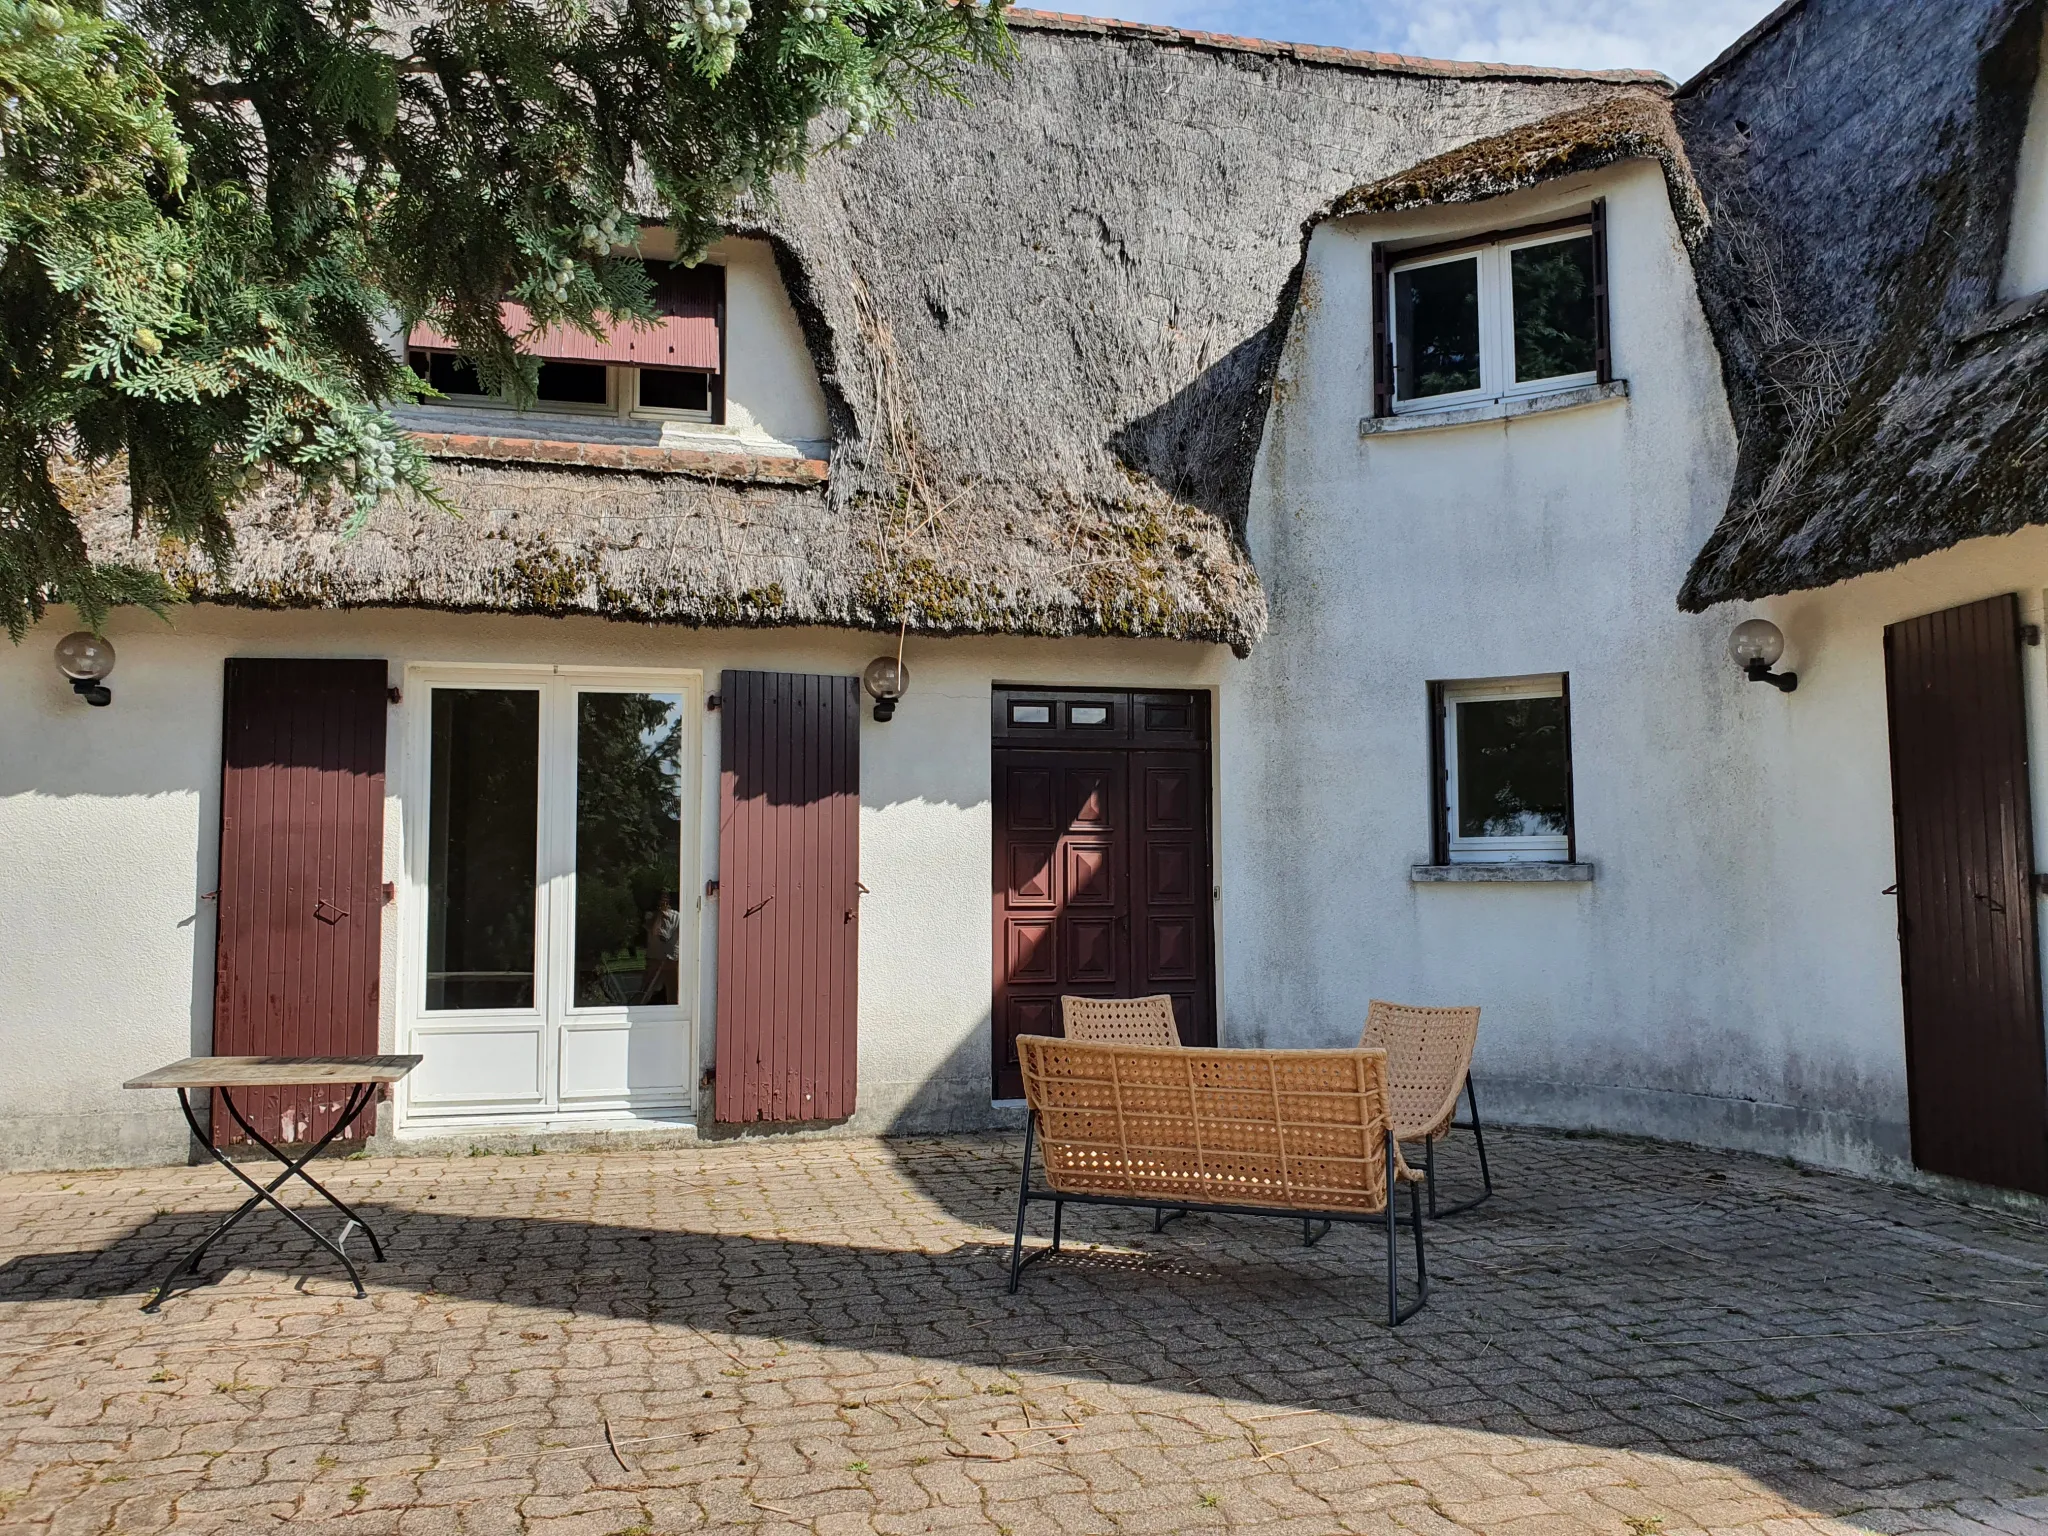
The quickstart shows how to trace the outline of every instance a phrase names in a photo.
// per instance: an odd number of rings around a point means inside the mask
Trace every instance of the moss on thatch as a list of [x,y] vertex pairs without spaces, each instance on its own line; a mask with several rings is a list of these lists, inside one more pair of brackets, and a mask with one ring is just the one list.
[[[1242,537],[1276,343],[1275,304],[1290,281],[1303,220],[1349,186],[1507,128],[1643,87],[1645,77],[1404,60],[1019,13],[1013,70],[973,81],[974,105],[939,99],[897,133],[822,160],[749,219],[771,240],[826,392],[838,443],[826,489],[539,465],[450,463],[443,480],[461,518],[395,499],[352,536],[319,509],[261,500],[238,517],[239,549],[229,570],[178,569],[191,591],[217,600],[275,606],[342,604],[581,614],[698,624],[824,624],[940,632],[1141,635],[1252,645],[1266,626],[1265,601]],[[127,521],[113,508],[95,532],[104,553],[120,553]]]
[[1613,95],[1455,148],[1393,175],[1358,187],[1335,199],[1323,217],[1395,212],[1422,207],[1479,201],[1631,159],[1655,159],[1661,163],[1680,232],[1690,246],[1704,236],[1708,220],[1665,95],[1644,92]]
[[2034,0],[1812,0],[1774,15],[1771,25],[1685,88],[1678,115],[1716,223],[1697,259],[1702,298],[1719,342],[1741,452],[1727,512],[1699,554],[1679,596],[1685,610],[1831,584],[1977,538],[2048,520],[2048,316],[2037,303],[2001,308],[1996,300],[2028,100],[2039,61],[2040,11]]

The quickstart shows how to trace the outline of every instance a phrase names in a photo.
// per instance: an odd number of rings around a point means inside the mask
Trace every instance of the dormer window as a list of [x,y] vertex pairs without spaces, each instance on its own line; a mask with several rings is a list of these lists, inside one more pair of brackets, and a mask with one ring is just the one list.
[[1400,251],[1375,246],[1375,415],[1448,408],[1604,382],[1609,378],[1603,206],[1597,203],[1589,215],[1573,220]]
[[[725,269],[708,263],[690,269],[652,261],[647,264],[657,318],[651,326],[624,321],[601,340],[571,326],[553,326],[534,332],[529,311],[515,302],[503,305],[505,323],[527,354],[541,358],[537,393],[541,408],[613,412],[716,423],[723,420]],[[455,351],[453,340],[430,324],[415,325],[408,339],[408,360],[416,372],[454,404],[502,404],[486,393],[472,365]]]

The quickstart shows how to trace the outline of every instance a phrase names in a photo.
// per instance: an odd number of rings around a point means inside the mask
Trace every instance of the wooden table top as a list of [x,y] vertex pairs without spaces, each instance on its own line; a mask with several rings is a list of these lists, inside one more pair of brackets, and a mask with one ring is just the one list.
[[233,1056],[189,1057],[151,1071],[124,1084],[125,1088],[223,1088],[296,1085],[386,1083],[401,1080],[424,1059],[420,1054],[349,1057]]

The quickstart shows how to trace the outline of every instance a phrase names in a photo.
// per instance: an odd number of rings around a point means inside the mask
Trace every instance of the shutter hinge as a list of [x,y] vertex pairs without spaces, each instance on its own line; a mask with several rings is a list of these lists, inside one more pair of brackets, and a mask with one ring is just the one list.
[[2048,872],[2037,872],[2033,878],[2033,883],[2036,894],[2048,897]]
[[2021,642],[2027,646],[2038,647],[2042,644],[2042,626],[2038,624],[2022,624],[2019,629],[2019,637]]
[[707,712],[715,712],[720,710],[722,706],[722,698],[720,694],[714,692],[707,695],[705,705]]
[[720,881],[714,878],[706,880],[704,887],[704,894],[707,899],[718,896],[720,888]]
[[386,881],[382,885],[382,893],[384,904],[389,905],[395,902],[396,892],[395,883]]
[[388,702],[393,705],[399,705],[402,701],[402,689],[394,686],[386,689]]

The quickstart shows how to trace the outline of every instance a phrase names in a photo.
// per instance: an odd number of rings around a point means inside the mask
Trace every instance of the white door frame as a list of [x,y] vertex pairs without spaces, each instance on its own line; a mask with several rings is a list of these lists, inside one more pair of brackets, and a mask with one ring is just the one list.
[[[466,1099],[457,1094],[421,1103],[414,1073],[396,1095],[398,1133],[499,1125],[536,1129],[654,1120],[677,1122],[693,1119],[698,1075],[702,903],[694,899],[701,882],[701,814],[704,678],[700,669],[414,663],[405,668],[400,730],[407,754],[399,780],[402,886],[397,1016],[398,1051],[426,1053],[438,1039],[495,1034],[511,1045],[524,1036],[535,1052],[532,1095]],[[527,689],[540,693],[535,922],[535,1006],[525,1010],[425,1010],[433,688]],[[677,874],[679,1002],[676,1006],[575,1008],[568,992],[574,975],[576,691],[591,689],[681,694],[684,730],[680,750],[680,866]],[[677,1090],[609,1095],[563,1093],[564,1043],[579,1035],[594,1050],[632,1048],[634,1027],[681,1027],[682,1081]]]

